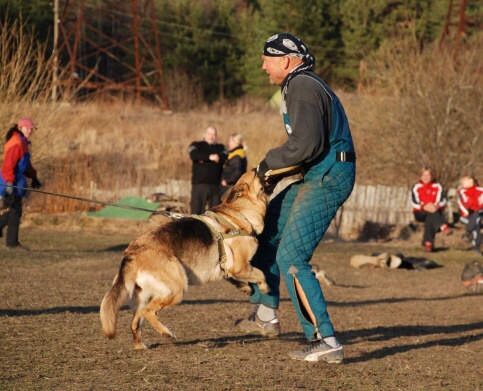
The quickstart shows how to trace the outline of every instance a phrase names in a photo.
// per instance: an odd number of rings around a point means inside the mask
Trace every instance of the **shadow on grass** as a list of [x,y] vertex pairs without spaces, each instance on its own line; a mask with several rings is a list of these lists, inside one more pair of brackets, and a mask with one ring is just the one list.
[[108,247],[100,251],[111,252],[124,252],[124,251],[129,245],[129,243],[125,244],[115,245],[114,246]]
[[[422,337],[428,335],[438,335],[443,336],[456,333],[460,333],[483,330],[483,322],[476,323],[446,326],[431,325],[427,326],[410,326],[378,327],[371,329],[354,330],[349,332],[344,332],[338,333],[338,337],[343,344],[347,346],[352,344],[350,341],[354,339],[365,339],[369,341],[387,341],[394,338],[416,337]],[[462,336],[446,338],[439,338],[433,341],[429,341],[422,343],[400,344],[393,346],[386,346],[370,352],[365,353],[357,357],[347,356],[343,362],[347,364],[364,362],[383,358],[414,350],[431,348],[437,346],[448,346],[455,347],[478,341],[483,339],[483,333],[479,333],[471,336],[466,335]],[[300,349],[309,346],[301,333],[290,332],[292,333],[283,333],[280,338],[269,339],[260,335],[244,334],[246,335],[233,335],[213,338],[186,340],[182,341],[178,340],[171,340],[175,345],[184,346],[190,346],[200,344],[205,345],[210,348],[222,348],[234,343],[240,343],[243,345],[263,343],[265,347],[266,342],[295,341],[301,344]],[[156,343],[149,346],[150,349],[155,349],[164,345],[161,343]]]
[[[351,340],[386,341],[396,338],[407,337],[420,337],[428,335],[437,335],[444,336],[449,334],[469,332],[483,330],[483,322],[445,326],[432,325],[412,326],[377,327],[370,329],[355,330],[338,333],[339,338],[343,344],[350,345],[357,342],[351,342]],[[439,338],[435,340],[421,343],[405,344],[384,347],[364,354],[358,357],[349,357],[344,360],[345,363],[358,363],[381,358],[413,350],[431,348],[437,346],[459,346],[464,345],[470,342],[475,342],[483,339],[483,332],[477,334],[446,338]]]
[[[100,306],[88,306],[84,307],[78,306],[63,306],[43,309],[0,309],[0,316],[32,316],[48,314],[73,313],[86,314],[99,312]],[[348,302],[327,302],[329,307],[353,307],[367,305],[392,304],[410,301],[440,301],[471,297],[466,294],[444,297],[426,298],[409,297],[403,298],[390,298],[386,299]],[[183,301],[180,305],[208,305],[234,303],[249,304],[247,300],[239,299],[218,299],[188,300]],[[290,298],[281,298],[279,302],[289,302]],[[123,306],[120,310],[129,310],[129,306]]]
[[33,253],[37,256],[44,254],[93,254],[107,252],[119,252],[121,256],[124,251],[129,246],[129,242],[125,244],[122,244],[110,246],[105,248],[90,249],[86,249],[81,247],[77,248],[65,249],[58,249],[54,248],[48,249],[34,249],[31,247],[31,252],[12,252],[12,254],[9,254],[9,259],[22,259],[26,260],[31,258]]
[[460,295],[441,297],[426,298],[416,297],[391,298],[372,300],[361,301],[337,302],[327,301],[328,306],[339,307],[354,307],[367,305],[390,304],[406,302],[411,301],[420,301],[424,302],[441,301],[451,300],[469,297],[471,296],[467,294],[460,294]]

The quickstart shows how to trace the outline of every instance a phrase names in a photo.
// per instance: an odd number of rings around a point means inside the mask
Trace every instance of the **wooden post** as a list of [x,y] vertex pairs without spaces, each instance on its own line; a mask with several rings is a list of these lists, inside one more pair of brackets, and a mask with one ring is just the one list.
[[54,26],[53,30],[54,32],[53,55],[53,79],[52,96],[52,100],[55,101],[57,100],[58,76],[58,39],[59,9],[59,0],[54,0]]

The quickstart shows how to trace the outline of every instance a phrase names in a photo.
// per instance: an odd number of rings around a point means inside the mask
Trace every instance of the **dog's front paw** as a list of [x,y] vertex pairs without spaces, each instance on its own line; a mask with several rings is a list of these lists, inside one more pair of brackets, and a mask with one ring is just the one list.
[[239,286],[239,290],[243,293],[249,296],[253,293],[253,288],[248,284],[244,285]]
[[266,294],[270,292],[270,289],[266,283],[267,282],[263,282],[258,285],[258,286],[261,293]]

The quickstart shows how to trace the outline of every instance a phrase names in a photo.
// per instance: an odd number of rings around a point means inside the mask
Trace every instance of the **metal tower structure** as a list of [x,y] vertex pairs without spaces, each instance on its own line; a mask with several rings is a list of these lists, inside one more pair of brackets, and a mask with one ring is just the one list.
[[157,100],[163,110],[169,110],[166,94],[162,66],[162,59],[153,0],[77,0],[55,0],[54,7],[55,18],[54,39],[54,83],[53,98],[56,99],[61,92],[85,97],[108,92],[126,96],[133,96],[137,102],[146,99]]
[[[462,37],[464,37],[468,28],[481,28],[483,24],[482,12],[483,12],[481,0],[449,0],[449,4],[444,26],[440,40],[440,46],[445,40],[449,40],[453,46],[453,57],[455,57]],[[467,12],[471,8],[471,13]]]

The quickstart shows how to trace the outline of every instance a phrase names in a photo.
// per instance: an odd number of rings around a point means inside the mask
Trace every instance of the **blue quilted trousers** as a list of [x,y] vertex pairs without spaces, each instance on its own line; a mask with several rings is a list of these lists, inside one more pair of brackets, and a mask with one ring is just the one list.
[[[355,164],[348,162],[334,162],[328,171],[321,165],[312,167],[306,174],[303,180],[290,185],[270,201],[265,220],[265,228],[259,239],[259,247],[251,263],[264,272],[271,291],[267,294],[262,294],[256,285],[253,285],[254,291],[250,298],[250,302],[277,309],[279,305],[279,295],[280,275],[284,279],[292,302],[307,339],[312,341],[316,333],[320,332],[323,337],[334,336],[334,330],[326,306],[326,302],[319,283],[311,269],[310,260],[339,208],[349,196],[353,188],[355,177]],[[304,295],[313,317],[301,303],[301,295]]]

